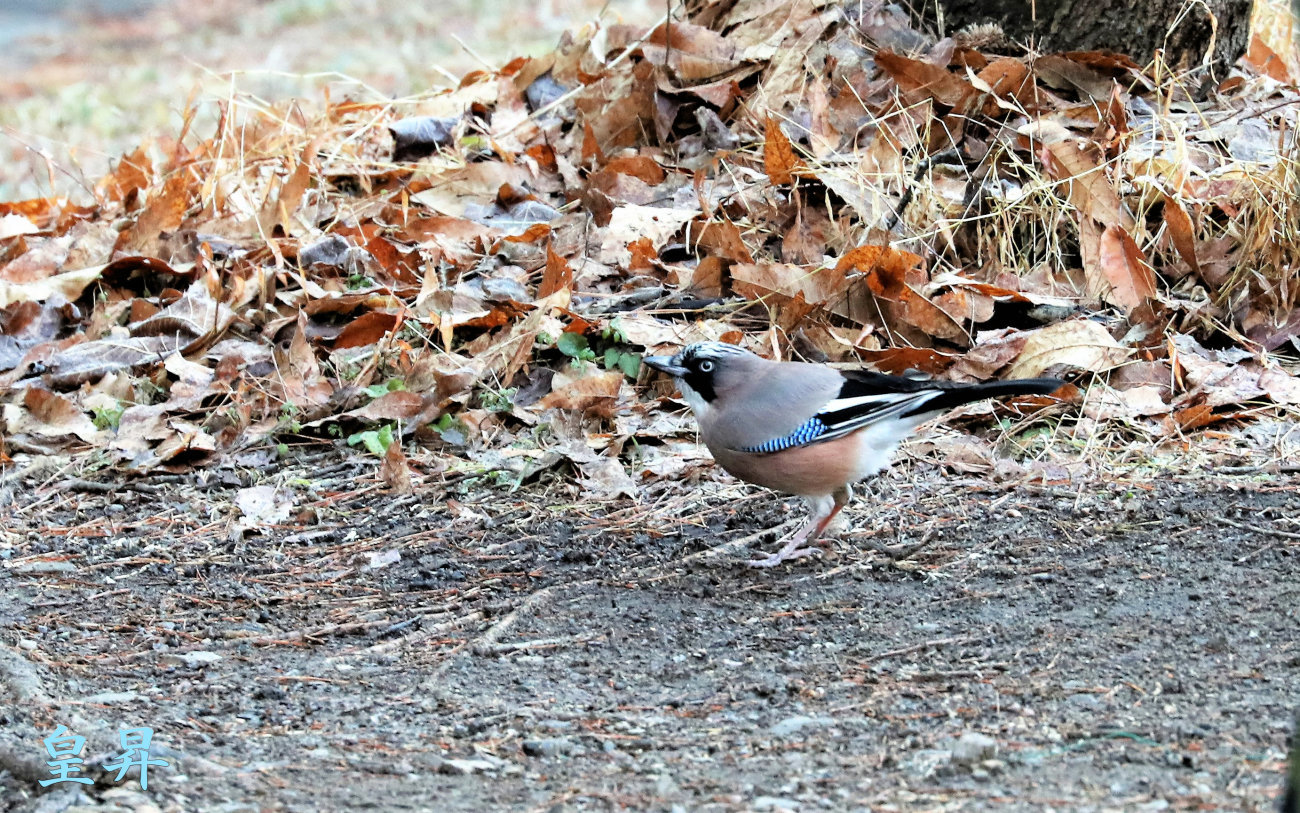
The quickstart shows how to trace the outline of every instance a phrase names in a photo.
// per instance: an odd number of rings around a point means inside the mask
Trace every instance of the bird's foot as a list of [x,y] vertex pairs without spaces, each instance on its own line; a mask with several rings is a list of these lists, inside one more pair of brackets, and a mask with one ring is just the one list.
[[776,566],[784,562],[821,554],[822,549],[814,547],[799,548],[784,548],[776,553],[760,559],[749,560],[745,563],[752,567],[764,568]]

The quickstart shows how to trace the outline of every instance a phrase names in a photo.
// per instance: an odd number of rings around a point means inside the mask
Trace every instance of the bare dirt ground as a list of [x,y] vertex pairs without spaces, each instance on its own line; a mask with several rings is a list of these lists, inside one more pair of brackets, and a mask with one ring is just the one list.
[[[1001,483],[943,473],[925,463],[899,467],[851,508],[851,523],[823,559],[765,572],[744,567],[740,540],[803,515],[798,503],[728,483],[654,486],[640,503],[573,501],[557,482],[509,492],[466,481],[399,499],[378,489],[374,460],[325,452],[270,472],[244,467],[100,486],[51,468],[7,475],[0,495],[5,541],[0,569],[0,811],[637,810],[1272,810],[1300,683],[1299,481],[1293,474],[1192,472],[1151,481]],[[41,738],[61,724],[86,737],[90,764],[116,749],[119,728],[153,726],[155,751],[175,764],[151,770],[149,788],[34,784],[47,775]],[[290,517],[258,533],[238,529],[232,499],[251,484],[276,485],[295,502]]]

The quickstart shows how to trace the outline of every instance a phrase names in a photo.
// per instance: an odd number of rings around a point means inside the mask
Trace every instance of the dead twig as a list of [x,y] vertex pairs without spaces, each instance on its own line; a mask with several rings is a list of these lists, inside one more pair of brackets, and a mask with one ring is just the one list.
[[594,641],[603,640],[606,636],[602,634],[597,635],[590,634],[586,635],[574,635],[528,641],[506,642],[480,646],[475,650],[477,654],[505,654],[523,651],[532,651],[557,648]]
[[1282,538],[1300,540],[1300,533],[1284,531],[1276,529],[1256,526],[1238,522],[1222,517],[1214,518],[1219,522],[1239,529],[1261,534],[1270,535]]
[[937,647],[970,643],[980,640],[980,636],[959,636],[953,637],[929,640],[921,643],[872,655],[865,662],[870,663],[901,655],[904,655]]

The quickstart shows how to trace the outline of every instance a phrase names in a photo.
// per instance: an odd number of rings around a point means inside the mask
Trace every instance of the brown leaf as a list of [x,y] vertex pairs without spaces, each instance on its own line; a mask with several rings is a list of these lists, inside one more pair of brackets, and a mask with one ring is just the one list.
[[60,296],[70,302],[78,299],[87,286],[99,278],[105,266],[100,265],[54,275],[30,282],[14,283],[0,279],[0,308],[4,308],[14,303],[25,302],[43,302],[56,296]]
[[731,268],[734,292],[754,300],[770,300],[775,294],[779,303],[801,297],[811,305],[825,305],[839,298],[852,283],[840,269],[821,268],[808,270],[796,265],[772,263],[738,263]]
[[1102,158],[1098,153],[1095,146],[1069,138],[1042,145],[1039,155],[1049,176],[1063,183],[1070,202],[1081,213],[1091,217],[1106,226],[1118,226],[1128,230],[1133,228],[1134,220],[1125,208],[1114,185],[1105,171]]
[[413,493],[413,486],[410,468],[405,455],[400,441],[395,440],[389,444],[381,464],[379,475],[381,480],[388,489],[397,494],[401,495]]
[[95,427],[92,421],[69,399],[39,387],[31,386],[24,391],[21,404],[4,404],[3,415],[7,434],[31,434],[55,438],[73,435],[89,443],[101,441],[103,433]]
[[552,381],[552,391],[539,403],[543,409],[554,408],[575,410],[607,417],[612,416],[625,376],[618,370],[602,371],[590,366],[575,370],[570,366],[556,373]]
[[1085,267],[1089,285],[1089,293],[1121,307],[1126,313],[1130,313],[1156,294],[1156,280],[1154,271],[1129,233],[1120,227],[1110,226],[1103,231],[1100,242],[1098,264],[1093,267]]
[[712,219],[697,229],[693,228],[692,232],[695,237],[697,247],[705,249],[711,255],[733,262],[751,263],[754,261],[739,229],[732,221],[725,219]]
[[371,311],[363,314],[349,323],[336,338],[333,345],[334,349],[342,349],[368,346],[378,342],[395,329],[399,321],[398,314],[375,311]]
[[97,379],[111,372],[159,363],[191,342],[194,338],[188,334],[178,333],[149,336],[110,338],[78,343],[58,353],[48,360],[46,379],[58,386],[71,386]]
[[182,352],[188,352],[198,345],[213,341],[223,333],[235,319],[235,313],[222,302],[213,298],[211,288],[217,283],[214,275],[194,281],[187,289],[181,298],[139,323],[130,326],[133,336],[180,335],[188,339],[181,347]]
[[776,119],[769,115],[766,120],[764,148],[763,149],[765,170],[771,183],[775,185],[788,185],[793,183],[795,173],[801,169],[801,162],[794,152],[792,144],[781,129]]
[[736,48],[731,39],[706,27],[689,23],[676,22],[659,26],[641,46],[641,50],[648,62],[661,66],[666,63],[677,77],[688,82],[711,79],[737,68],[740,64],[737,58]]
[[800,207],[797,211],[794,223],[782,238],[781,255],[783,261],[796,264],[814,264],[822,261],[826,248],[826,227],[831,224],[821,209],[807,209]]
[[189,195],[193,182],[188,168],[175,171],[169,176],[161,189],[151,197],[132,226],[121,233],[114,247],[114,253],[132,254],[152,256],[157,254],[157,240],[164,231],[173,231],[180,226],[189,204]]
[[888,246],[878,245],[864,245],[853,249],[842,256],[835,269],[842,271],[852,268],[863,273],[872,292],[882,298],[900,302],[906,296],[908,272],[921,267],[924,261],[920,256]]
[[913,369],[930,375],[940,375],[951,366],[954,360],[953,356],[928,348],[917,348],[904,346],[861,351],[861,357],[879,371],[898,375]]
[[1045,84],[1053,88],[1078,90],[1089,99],[1100,102],[1110,94],[1113,80],[1099,71],[1066,56],[1050,54],[1038,57],[1033,63],[1035,75]]
[[574,282],[574,271],[566,259],[554,251],[552,243],[548,240],[547,247],[547,259],[542,281],[537,294],[539,298],[546,297],[562,289],[572,289]]
[[880,51],[875,56],[876,64],[887,73],[910,100],[914,101],[931,98],[959,112],[965,112],[972,100],[978,96],[978,92],[971,84],[944,68],[931,63],[906,57],[887,51]]
[[835,129],[830,120],[829,100],[825,82],[820,75],[813,75],[807,93],[810,121],[810,143],[813,155],[819,159],[824,159],[832,155],[840,144],[840,134]]
[[1118,365],[1129,355],[1129,351],[1117,343],[1100,323],[1086,319],[1069,320],[1028,332],[1024,346],[1018,358],[1005,374],[1006,378],[1029,378],[1038,376],[1050,367],[1057,365],[1066,365],[1093,372],[1102,372]]
[[1163,217],[1170,239],[1179,255],[1199,277],[1200,269],[1196,254],[1196,242],[1193,224],[1186,210],[1176,199],[1166,195],[1164,199]]
[[706,298],[720,298],[723,294],[722,288],[723,266],[722,260],[715,256],[706,256],[701,260],[693,271],[685,289],[696,296]]

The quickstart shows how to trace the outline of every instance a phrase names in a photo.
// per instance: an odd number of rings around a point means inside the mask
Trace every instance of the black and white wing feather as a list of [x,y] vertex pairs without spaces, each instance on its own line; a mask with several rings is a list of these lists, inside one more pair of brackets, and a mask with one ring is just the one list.
[[895,421],[909,422],[914,426],[929,418],[966,403],[1002,395],[1047,394],[1059,388],[1062,382],[1054,378],[1026,379],[970,384],[895,376],[867,371],[843,371],[844,382],[838,395],[823,406],[819,412],[791,433],[742,450],[753,453],[771,453],[794,447],[831,440],[870,426]]

